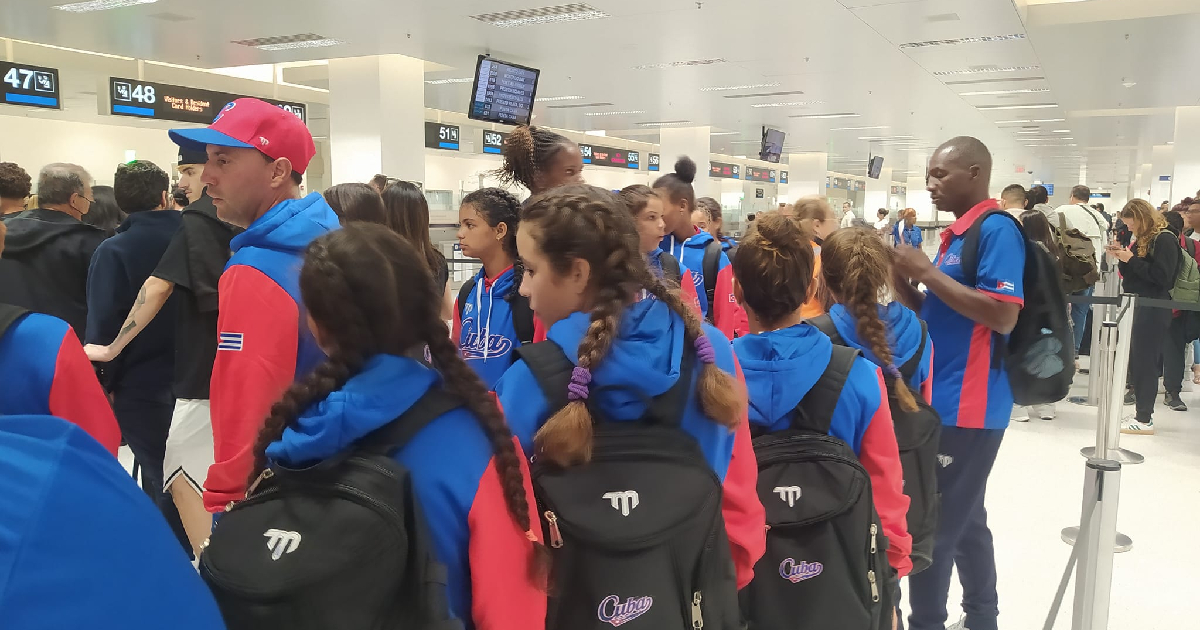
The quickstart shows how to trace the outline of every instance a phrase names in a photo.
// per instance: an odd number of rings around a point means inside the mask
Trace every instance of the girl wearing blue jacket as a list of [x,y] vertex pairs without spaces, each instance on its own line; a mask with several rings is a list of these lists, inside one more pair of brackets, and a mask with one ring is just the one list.
[[[309,377],[292,385],[273,407],[255,445],[254,479],[271,460],[293,468],[309,466],[336,455],[401,415],[431,388],[440,387],[464,401],[465,406],[443,414],[423,429],[393,456],[409,470],[432,539],[436,558],[448,568],[448,601],[451,614],[468,628],[526,630],[545,623],[545,596],[542,586],[545,554],[533,526],[537,515],[528,498],[532,493],[524,457],[488,390],[461,358],[440,316],[441,292],[426,263],[411,244],[381,225],[353,223],[317,239],[308,247],[299,285],[314,337],[329,357]],[[428,346],[433,368],[406,356],[413,347]]]
[[[700,362],[680,427],[694,438],[724,487],[722,510],[740,588],[750,582],[754,564],[765,550],[765,515],[756,493],[757,467],[745,418],[746,409],[741,374],[727,338],[685,305],[678,292],[668,288],[650,272],[641,254],[634,220],[621,201],[608,191],[588,186],[566,186],[534,198],[522,212],[522,228],[516,237],[526,275],[521,288],[538,318],[549,324],[547,340],[559,345],[575,365],[565,407],[553,414],[528,364],[518,360],[495,388],[507,418],[524,450],[563,466],[585,463],[590,459],[593,434],[588,404],[597,404],[609,421],[637,421],[644,415],[646,399],[664,394],[680,377],[682,356],[693,351]],[[636,299],[644,288],[657,299]]]
[[[823,281],[836,302],[830,309],[829,315],[841,338],[849,346],[860,350],[866,358],[891,375],[899,374],[898,367],[906,364],[921,347],[921,322],[917,314],[898,302],[879,304],[879,297],[891,291],[891,249],[869,231],[860,227],[836,231],[824,242],[821,251]],[[933,341],[926,330],[922,356],[908,384],[930,404],[932,398],[932,379]],[[907,388],[897,387],[894,393],[909,412],[915,410],[915,404]]]
[[[744,370],[750,401],[749,421],[772,432],[790,428],[794,409],[822,375],[832,355],[832,341],[818,329],[803,322],[801,308],[811,285],[815,260],[811,245],[796,222],[779,213],[769,213],[758,218],[754,229],[742,242],[734,262],[735,294],[747,312],[751,334],[733,341],[734,350]],[[866,358],[858,357],[852,367],[833,414],[829,433],[849,444],[871,477],[875,507],[889,542],[888,559],[900,578],[910,573],[912,540],[907,530],[908,497],[903,493],[902,471],[896,437],[881,369]]]

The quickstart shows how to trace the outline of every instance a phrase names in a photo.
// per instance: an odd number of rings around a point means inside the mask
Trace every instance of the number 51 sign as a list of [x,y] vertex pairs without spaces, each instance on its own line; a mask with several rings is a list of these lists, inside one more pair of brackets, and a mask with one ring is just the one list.
[[58,69],[5,62],[0,62],[0,103],[13,105],[60,109],[59,75]]

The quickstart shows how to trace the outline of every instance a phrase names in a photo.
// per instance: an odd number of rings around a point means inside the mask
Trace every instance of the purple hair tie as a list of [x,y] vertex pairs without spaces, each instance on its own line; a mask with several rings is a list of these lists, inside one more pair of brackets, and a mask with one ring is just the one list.
[[888,375],[896,379],[901,379],[902,377],[900,372],[893,363],[885,368],[888,374]]
[[568,385],[568,401],[579,401],[586,400],[589,395],[589,385],[592,378],[590,370],[586,368],[577,366],[573,369],[570,381]]
[[715,352],[709,339],[704,335],[700,335],[694,342],[694,348],[700,361],[706,364],[713,364],[715,361]]

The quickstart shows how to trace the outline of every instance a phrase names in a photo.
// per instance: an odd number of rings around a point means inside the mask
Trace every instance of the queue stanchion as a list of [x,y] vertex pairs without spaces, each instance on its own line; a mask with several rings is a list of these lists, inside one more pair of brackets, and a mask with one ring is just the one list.
[[[1096,458],[1115,461],[1125,464],[1139,464],[1144,462],[1144,457],[1140,454],[1120,447],[1120,426],[1127,381],[1127,375],[1136,301],[1132,295],[1124,295],[1116,315],[1115,326],[1111,327],[1115,333],[1116,341],[1111,362],[1105,368],[1111,371],[1108,378],[1101,388],[1101,396],[1104,400],[1103,412],[1099,416],[1101,421],[1098,427],[1095,446],[1081,448],[1080,453],[1086,458]],[[1110,328],[1106,320],[1105,329]]]

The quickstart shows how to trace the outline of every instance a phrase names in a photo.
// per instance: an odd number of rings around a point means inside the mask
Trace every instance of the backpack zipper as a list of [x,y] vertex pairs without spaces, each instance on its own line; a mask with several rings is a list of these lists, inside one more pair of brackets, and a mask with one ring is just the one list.
[[692,608],[692,626],[694,630],[702,630],[704,625],[701,606],[702,594],[699,590],[693,593]]
[[878,603],[880,600],[879,588],[877,582],[875,570],[868,570],[868,582],[869,580],[871,590],[873,603]]
[[[670,539],[676,531],[689,526],[694,518],[704,513],[721,493],[717,491],[709,495],[701,505],[701,507],[679,523],[672,527],[667,532],[628,541],[618,546],[600,545],[601,548],[622,550],[635,549],[641,548],[648,544]],[[573,527],[578,534],[579,528],[571,525],[568,521],[563,521],[560,526],[559,520],[551,505],[542,499],[538,503],[552,509],[546,510],[543,515],[548,522],[550,530],[551,547],[557,549],[563,547],[563,540],[561,536],[561,529],[571,531]],[[554,545],[556,538],[558,544]]]
[[872,523],[870,530],[871,537],[870,540],[871,541],[870,552],[874,556],[877,552],[877,546],[878,524]]
[[559,528],[556,514],[552,511],[546,510],[544,516],[549,524],[551,547],[557,549],[563,547],[563,541]]

